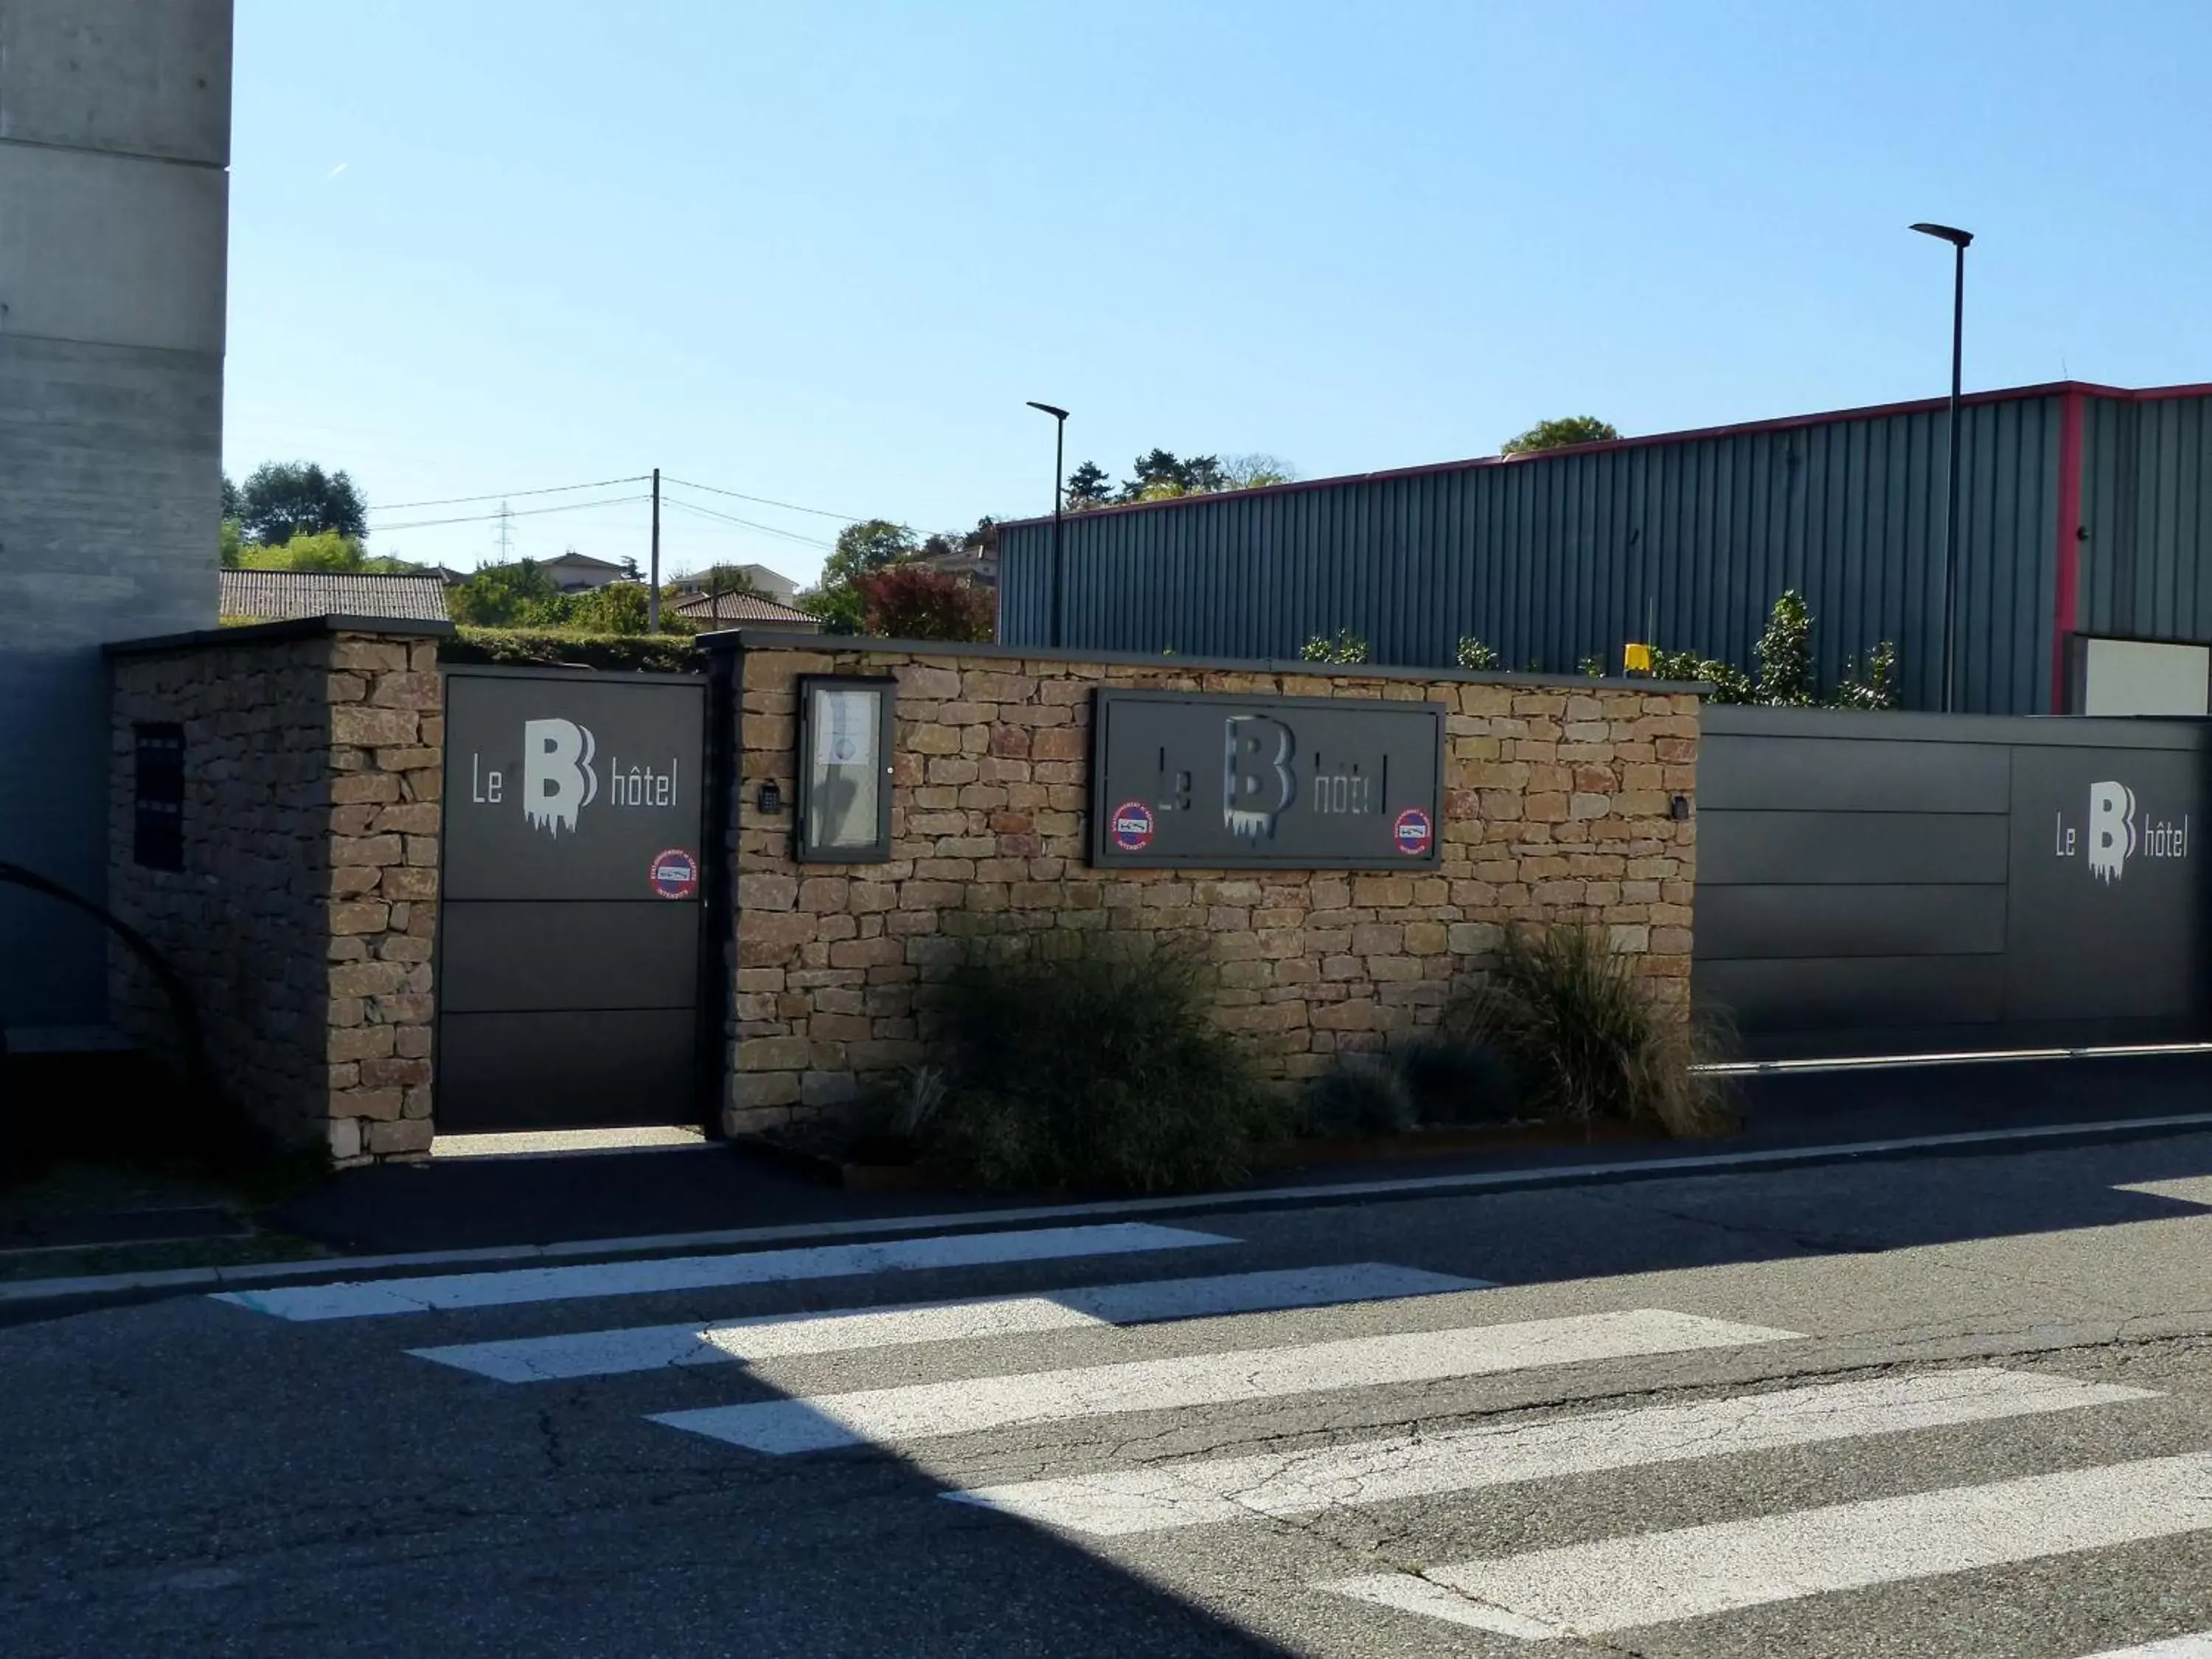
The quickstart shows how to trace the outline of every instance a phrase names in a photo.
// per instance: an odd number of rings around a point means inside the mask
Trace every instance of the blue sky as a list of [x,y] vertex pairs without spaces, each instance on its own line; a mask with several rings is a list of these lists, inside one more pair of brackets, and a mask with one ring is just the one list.
[[1936,394],[1948,376],[1948,250],[1903,228],[1923,217],[1969,227],[1968,386],[2077,378],[2138,386],[2212,380],[2212,126],[2202,112],[2212,9],[2201,4],[801,4],[238,0],[226,467],[296,456],[350,470],[375,508],[375,550],[469,566],[495,554],[496,525],[424,521],[496,511],[498,501],[412,509],[409,502],[512,491],[514,509],[612,501],[511,521],[517,554],[646,555],[641,485],[526,497],[519,492],[648,471],[819,510],[809,514],[671,488],[663,553],[670,569],[733,558],[810,576],[843,514],[892,517],[926,531],[1050,510],[1051,426],[1024,398],[1070,407],[1069,453],[1121,474],[1140,450],[1276,453],[1309,477],[1483,454],[1537,417],[1588,411],[1638,434]]

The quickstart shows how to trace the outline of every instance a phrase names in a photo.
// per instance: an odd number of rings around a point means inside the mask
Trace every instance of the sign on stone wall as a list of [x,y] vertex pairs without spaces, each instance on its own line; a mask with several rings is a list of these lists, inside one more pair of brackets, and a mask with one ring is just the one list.
[[1091,862],[1106,867],[1422,868],[1441,860],[1443,705],[1433,702],[1291,698],[1102,689],[1094,694]]

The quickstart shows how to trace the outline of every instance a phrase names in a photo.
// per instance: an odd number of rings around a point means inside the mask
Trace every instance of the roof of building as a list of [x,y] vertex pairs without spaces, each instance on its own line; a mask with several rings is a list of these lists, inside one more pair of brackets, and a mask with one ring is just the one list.
[[220,571],[219,615],[270,621],[333,615],[424,621],[447,621],[444,582],[435,573],[396,574],[304,570],[225,568]]
[[623,568],[620,562],[604,560],[571,549],[556,557],[539,562],[545,566],[566,564],[585,566],[618,572]]
[[695,620],[737,624],[819,630],[819,618],[757,593],[732,592],[712,597],[703,594],[677,602],[672,608],[676,613]]
[[[1925,412],[1947,407],[1948,398],[1934,398],[1601,441],[1513,455],[1492,455],[1362,473],[1337,475],[1245,489],[1204,493],[1139,502],[1109,503],[1081,509],[1083,518],[1164,511],[1368,482],[1536,463],[1559,457],[1820,426],[1836,422]],[[2212,394],[2212,384],[2191,384],[2149,388],[2127,388],[2069,380],[2056,382],[1966,393],[1961,404],[2003,403],[2070,394],[2135,403]],[[1054,522],[1049,514],[1003,521],[999,529],[1029,528]]]

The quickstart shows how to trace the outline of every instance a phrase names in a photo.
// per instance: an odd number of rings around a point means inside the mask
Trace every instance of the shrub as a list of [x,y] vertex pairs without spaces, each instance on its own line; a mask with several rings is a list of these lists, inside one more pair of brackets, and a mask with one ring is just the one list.
[[1308,1127],[1314,1135],[1329,1137],[1395,1134],[1412,1129],[1419,1119],[1416,1103],[1400,1069],[1383,1055],[1351,1054],[1314,1083],[1308,1099]]
[[513,629],[463,626],[440,649],[445,662],[501,665],[584,666],[605,670],[703,673],[706,656],[688,632],[660,635],[599,635],[566,629]]
[[1196,966],[1164,954],[1125,962],[1093,951],[1058,959],[976,960],[954,971],[936,1006],[950,1067],[949,1087],[928,1151],[929,1162],[971,1183],[991,1188],[1076,1188],[1142,1193],[1223,1185],[1243,1177],[1260,1148],[1280,1135],[1282,1110],[1253,1079],[1240,1053],[1210,1022]]
[[871,635],[901,639],[966,641],[988,641],[994,637],[996,611],[993,594],[970,586],[954,576],[921,564],[896,564],[857,578],[854,585],[861,599],[863,630]]
[[1715,1036],[1692,1030],[1657,1006],[1629,956],[1614,951],[1601,931],[1587,926],[1557,926],[1536,933],[1508,933],[1489,980],[1448,1006],[1443,1027],[1451,1038],[1493,1047],[1510,1064],[1527,1105],[1549,1121],[1583,1124],[1605,1118],[1648,1125],[1678,1137],[1722,1133],[1734,1124],[1715,1085],[1692,1069]]
[[1457,664],[1462,668],[1473,671],[1492,671],[1501,667],[1500,655],[1494,648],[1476,637],[1470,635],[1459,638],[1455,652]]
[[1347,629],[1340,629],[1334,636],[1316,635],[1309,638],[1300,650],[1299,656],[1302,660],[1345,665],[1365,664],[1370,659],[1370,647],[1367,640]]
[[1899,700],[1896,680],[1897,653],[1894,642],[1884,641],[1868,653],[1863,673],[1856,659],[1846,659],[1841,679],[1828,702],[1835,708],[1873,710],[1895,708]]
[[1803,597],[1792,589],[1778,597],[1767,624],[1758,642],[1759,702],[1777,706],[1808,706],[1815,701],[1816,673],[1813,658],[1811,615]]

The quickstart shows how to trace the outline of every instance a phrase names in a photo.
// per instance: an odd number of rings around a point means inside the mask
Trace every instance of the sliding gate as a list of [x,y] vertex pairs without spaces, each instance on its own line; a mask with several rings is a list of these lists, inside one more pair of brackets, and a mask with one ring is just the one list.
[[1753,1057],[1807,1058],[2212,1040],[2212,862],[2205,842],[2212,806],[2212,721],[2164,719],[2051,719],[1706,707],[1699,760],[1693,988],[1699,1006],[1730,1016]]
[[444,857],[438,964],[437,1109],[441,1132],[700,1122],[706,1034],[699,1013],[704,908],[705,683],[693,677],[454,667],[447,675]]

